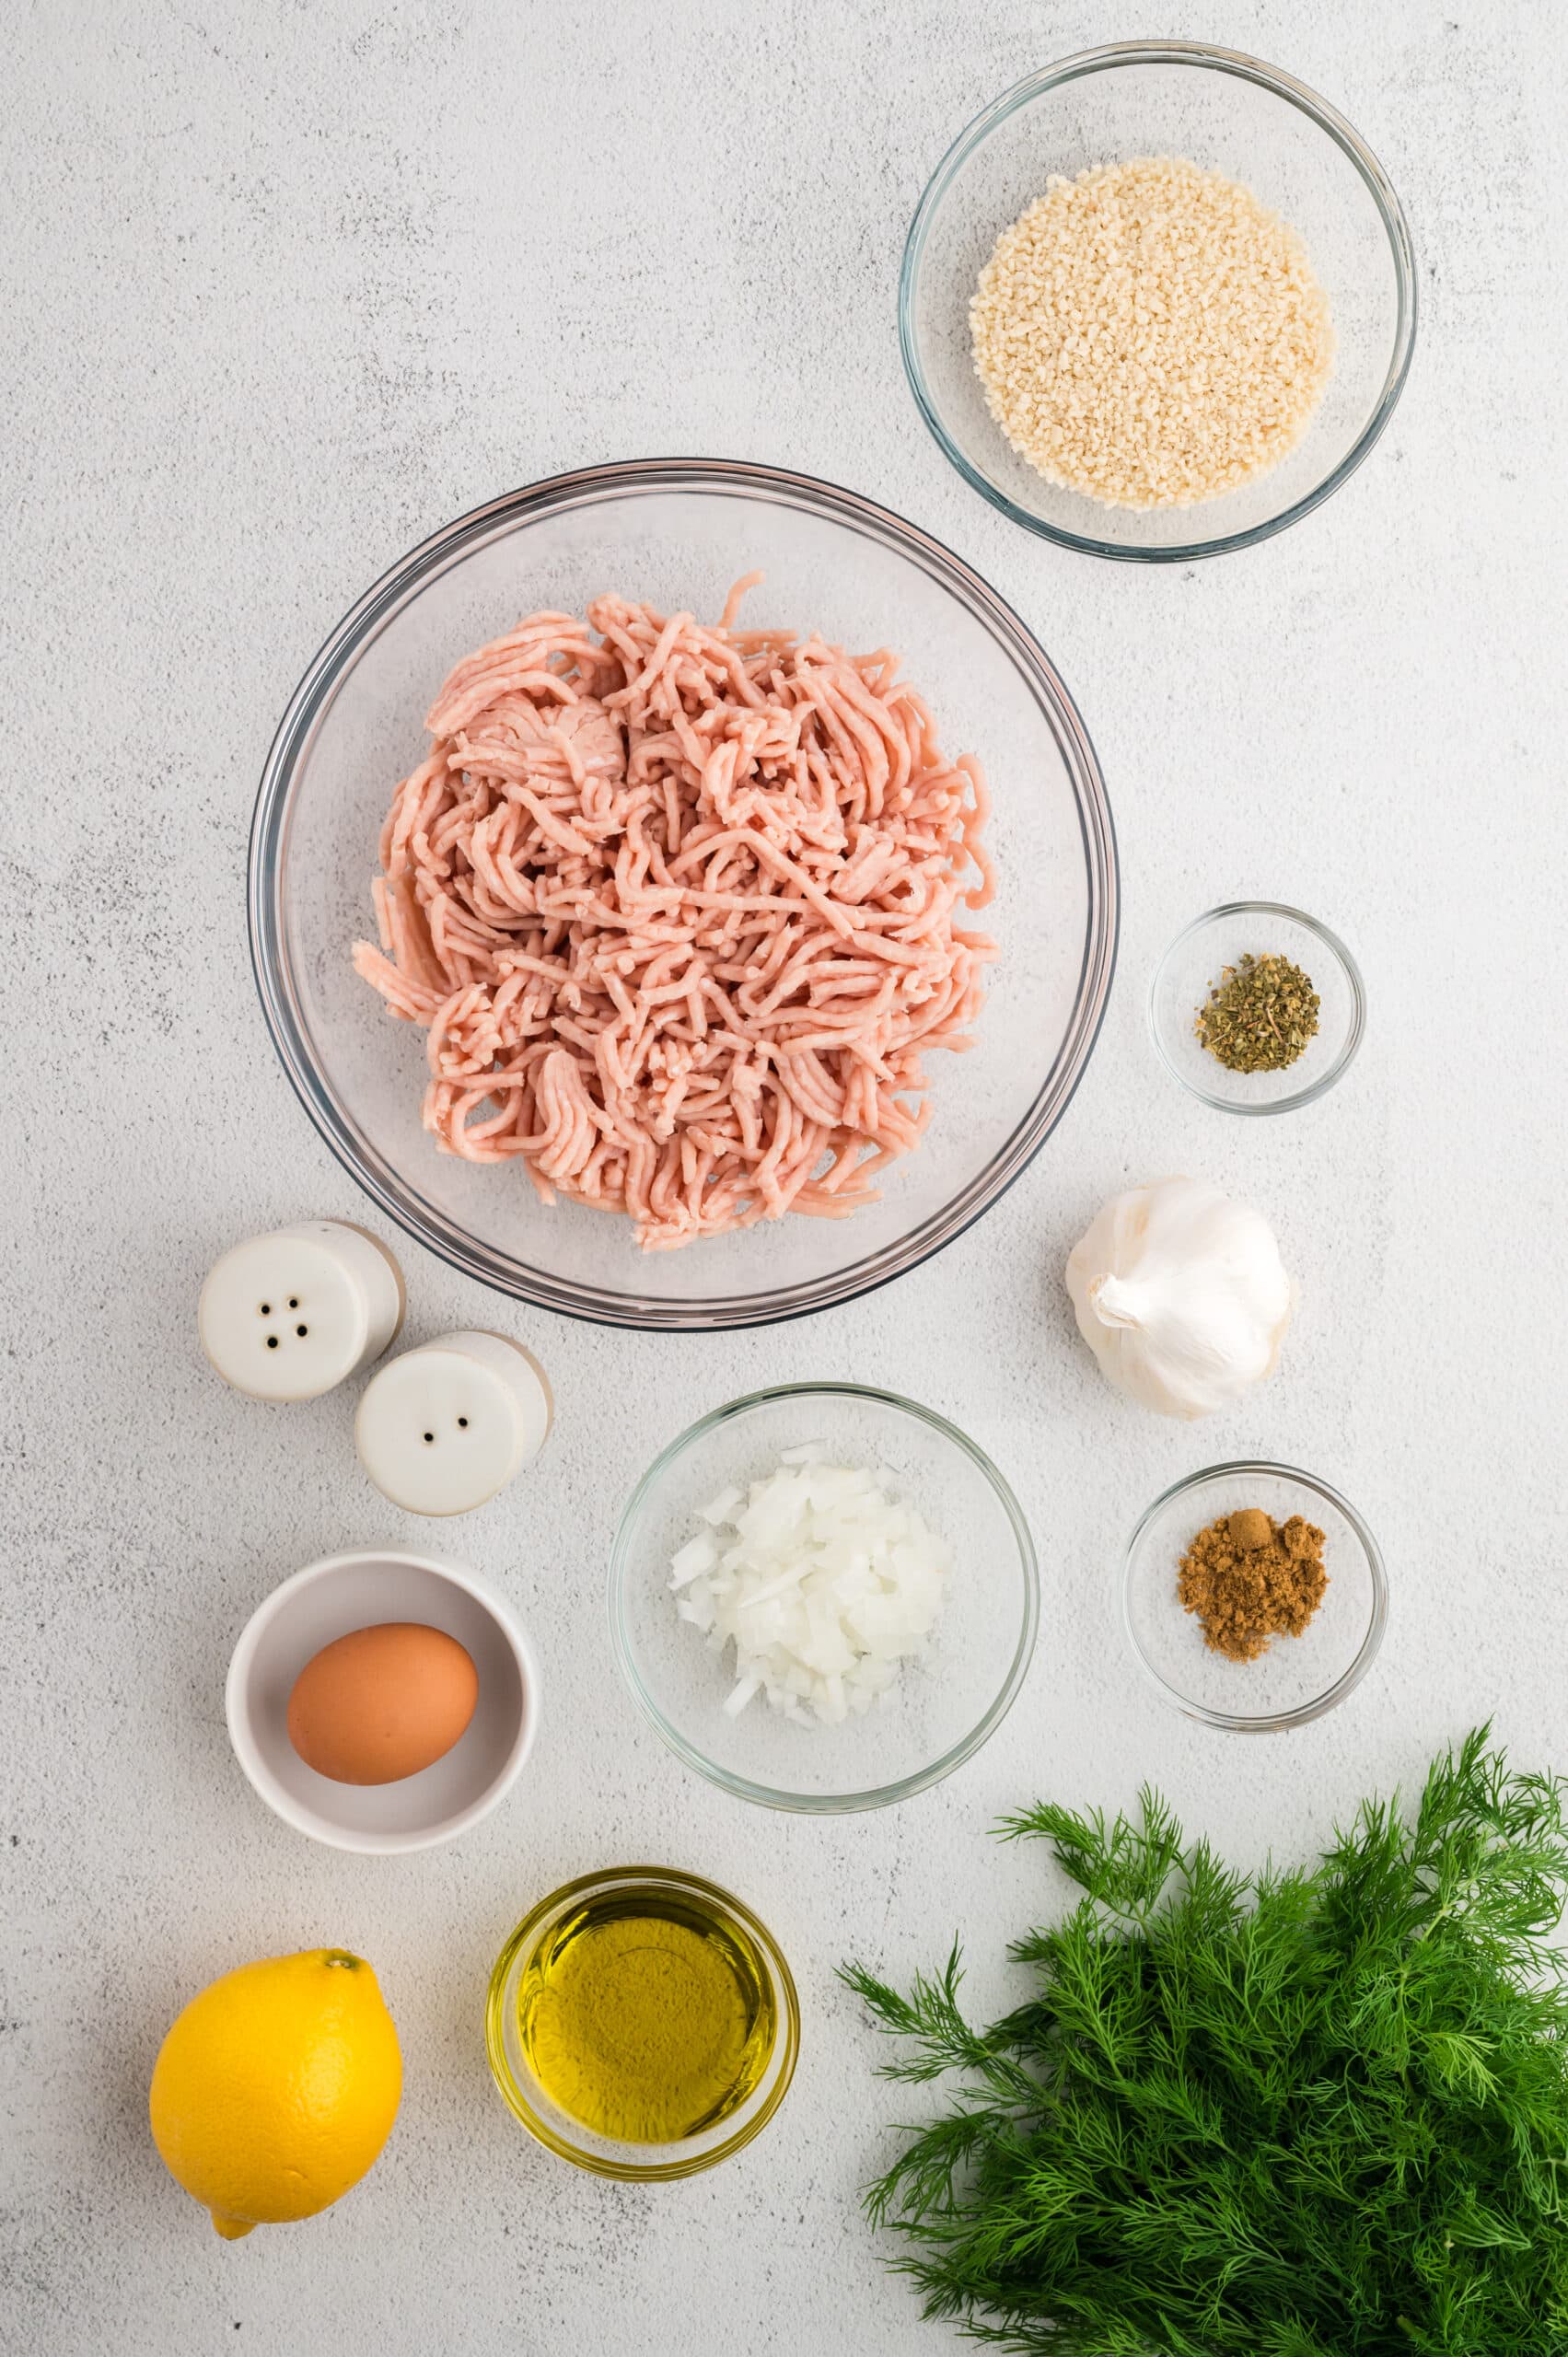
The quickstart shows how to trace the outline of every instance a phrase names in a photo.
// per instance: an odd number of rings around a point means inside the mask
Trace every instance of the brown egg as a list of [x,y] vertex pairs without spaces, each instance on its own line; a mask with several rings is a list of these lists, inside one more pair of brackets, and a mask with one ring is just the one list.
[[478,1671],[465,1648],[446,1632],[420,1623],[389,1623],[364,1628],[327,1644],[304,1666],[292,1689],[287,1710],[287,1733],[295,1750],[307,1765],[331,1780],[359,1786],[400,1781],[428,1767],[455,1747],[470,1722],[478,1698]]

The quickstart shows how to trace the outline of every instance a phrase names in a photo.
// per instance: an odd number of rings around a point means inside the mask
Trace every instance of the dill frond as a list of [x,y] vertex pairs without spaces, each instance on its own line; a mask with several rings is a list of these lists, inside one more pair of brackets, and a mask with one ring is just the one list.
[[947,2113],[903,2132],[903,2149],[866,2198],[873,2222],[902,2237],[894,2266],[913,2279],[926,2311],[1017,2357],[1568,2357],[1568,1983],[1552,1942],[1568,1888],[1568,1787],[1558,1778],[1511,1771],[1483,1727],[1433,1765],[1412,1818],[1396,1800],[1367,1802],[1311,1869],[1243,1876],[1183,1835],[1167,1806],[1147,1789],[1131,1817],[1038,1805],[1003,1822],[1001,1838],[1044,1840],[1084,1896],[1059,1924],[1027,1932],[1009,1950],[1033,1975],[1029,1999],[988,2029],[974,2028],[962,2013],[960,1950],[903,1996],[860,1966],[844,1970],[879,2028],[913,2049],[884,2068],[907,2084],[949,2080]]

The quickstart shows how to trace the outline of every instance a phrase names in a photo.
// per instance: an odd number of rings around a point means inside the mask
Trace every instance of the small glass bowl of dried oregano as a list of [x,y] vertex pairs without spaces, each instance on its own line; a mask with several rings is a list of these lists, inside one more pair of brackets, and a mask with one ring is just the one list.
[[1227,1111],[1252,1115],[1289,1111],[1323,1095],[1345,1071],[1360,1044],[1365,1023],[1365,993],[1359,970],[1348,949],[1328,928],[1303,912],[1281,903],[1258,900],[1225,903],[1193,921],[1173,942],[1156,970],[1149,1000],[1150,1025],[1160,1057],[1176,1077],[1207,1103]]
[[1168,1702],[1204,1724],[1242,1732],[1270,1732],[1304,1724],[1333,1708],[1359,1682],[1378,1650],[1388,1615],[1387,1580],[1376,1542],[1357,1512],[1330,1485],[1296,1469],[1259,1460],[1206,1468],[1161,1494],[1144,1514],[1129,1544],[1123,1577],[1123,1619],[1137,1661]]

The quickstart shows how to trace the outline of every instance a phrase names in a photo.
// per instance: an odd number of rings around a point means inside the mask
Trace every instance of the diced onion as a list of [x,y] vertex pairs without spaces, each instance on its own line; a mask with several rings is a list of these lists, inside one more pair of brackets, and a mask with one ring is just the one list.
[[718,1562],[718,1550],[712,1538],[700,1535],[687,1543],[673,1559],[671,1586],[677,1589],[683,1587],[699,1575],[712,1569]]
[[703,1632],[714,1653],[734,1645],[734,1683],[723,1709],[738,1717],[761,1691],[772,1707],[804,1724],[840,1724],[886,1699],[904,1660],[923,1656],[943,1602],[950,1552],[915,1508],[894,1498],[889,1470],[833,1466],[820,1443],[787,1451],[773,1472],[743,1491],[732,1485],[698,1511],[702,1529],[672,1558],[669,1575],[678,1614]]

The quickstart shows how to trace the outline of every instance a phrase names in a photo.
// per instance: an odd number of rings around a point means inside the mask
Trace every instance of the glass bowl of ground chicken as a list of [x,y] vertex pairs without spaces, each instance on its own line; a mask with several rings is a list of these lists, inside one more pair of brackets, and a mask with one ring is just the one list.
[[928,185],[909,232],[900,286],[900,348],[918,406],[946,455],[981,493],[1024,528],[1089,553],[1137,562],[1181,562],[1249,545],[1310,513],[1353,472],[1386,426],[1408,375],[1415,330],[1417,281],[1401,204],[1375,155],[1334,108],[1289,75],[1239,53],[1189,42],[1126,42],[1079,53],[1025,79],[993,101],[958,137]]
[[250,859],[250,946],[264,1012],[285,1072],[326,1143],[382,1213],[460,1271],[534,1306],[622,1328],[693,1331],[760,1324],[844,1304],[910,1270],[966,1230],[1022,1172],[1065,1111],[1097,1040],[1114,970],[1119,887],[1111,816],[1089,737],[1042,646],[981,577],[923,532],[848,490],[760,465],[681,459],[599,465],[517,490],[441,528],[367,591],[313,660],[277,731],[258,797]]
[[1388,1615],[1388,1580],[1376,1540],[1355,1508],[1328,1483],[1297,1469],[1262,1460],[1213,1466],[1183,1480],[1154,1501],[1132,1535],[1124,1564],[1121,1597],[1125,1630],[1139,1666],[1165,1700],[1186,1715],[1220,1729],[1248,1733],[1276,1732],[1307,1724],[1329,1712],[1358,1685],[1380,1649]]

